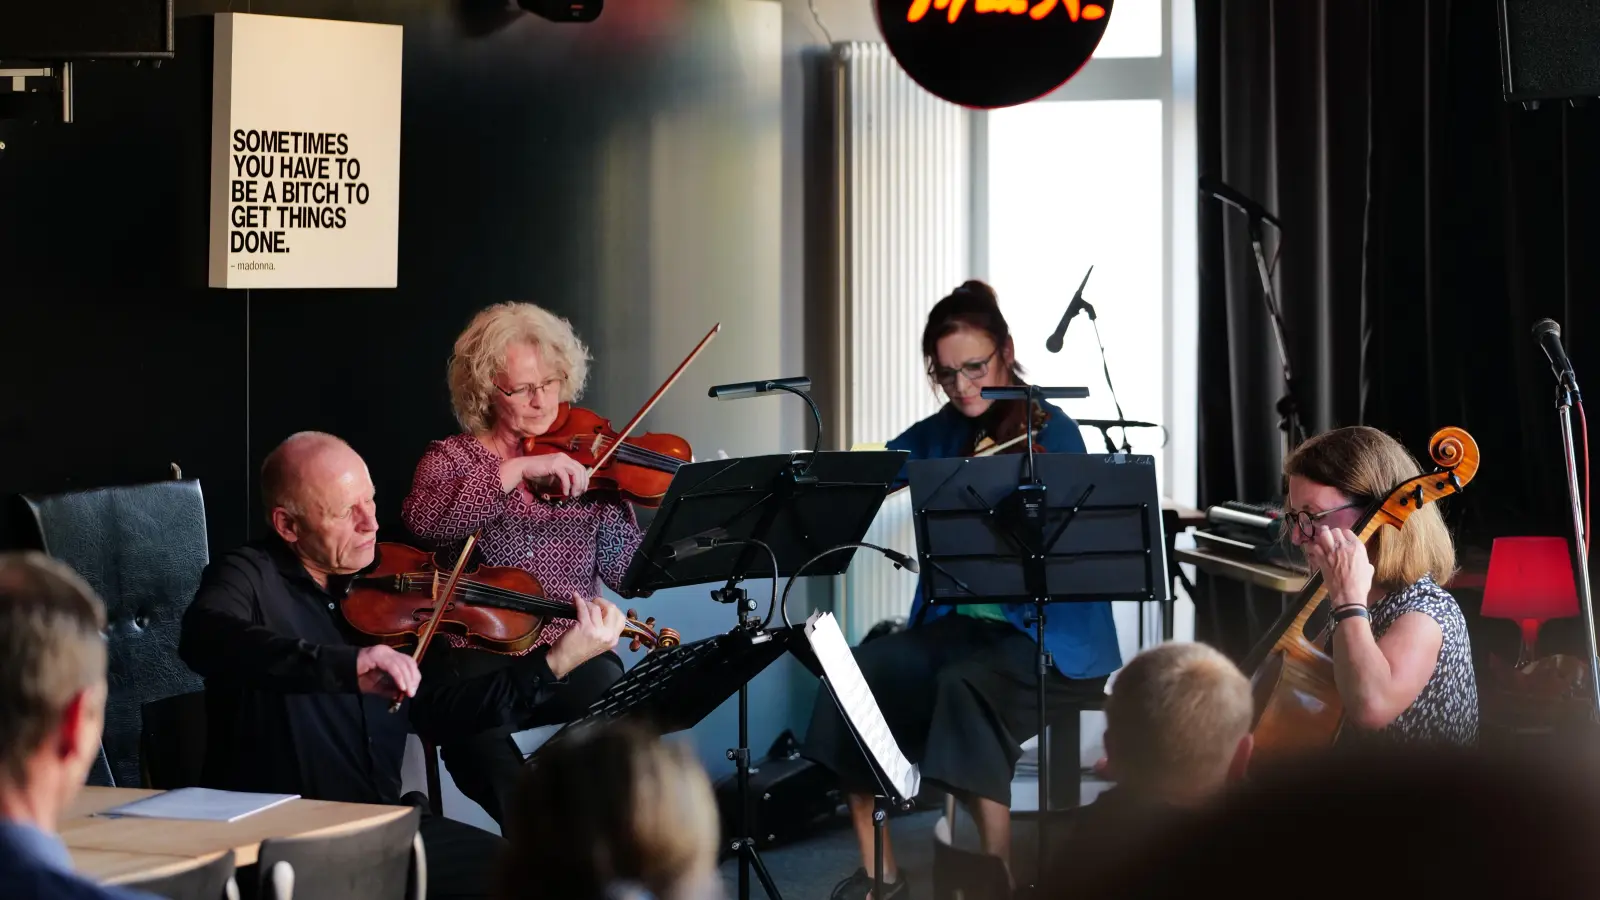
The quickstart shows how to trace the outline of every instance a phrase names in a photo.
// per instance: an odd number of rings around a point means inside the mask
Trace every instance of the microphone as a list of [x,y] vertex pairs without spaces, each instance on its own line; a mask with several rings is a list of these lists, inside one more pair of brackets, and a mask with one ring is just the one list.
[[1083,300],[1082,294],[1094,266],[1092,264],[1080,284],[1055,331],[1047,340],[1046,345],[1047,350],[1052,353],[1057,353],[1062,349],[1064,335],[1072,319],[1080,312],[1086,312],[1092,320],[1096,318],[1096,314],[1092,306]]
[[1560,326],[1552,319],[1546,318],[1535,323],[1532,332],[1549,360],[1553,372],[1561,384],[1575,395],[1580,393],[1572,365],[1562,346]]
[[1277,228],[1281,228],[1279,221],[1259,204],[1219,180],[1206,176],[1200,176],[1199,183],[1201,192],[1235,207],[1250,216],[1262,219]]

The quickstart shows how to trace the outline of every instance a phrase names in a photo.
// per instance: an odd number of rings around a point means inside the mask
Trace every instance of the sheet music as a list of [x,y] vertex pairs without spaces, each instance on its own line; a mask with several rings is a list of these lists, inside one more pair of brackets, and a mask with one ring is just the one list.
[[192,787],[166,791],[104,811],[98,815],[233,822],[298,798],[298,794],[275,794],[238,792]]
[[859,668],[836,620],[830,613],[819,612],[812,615],[805,627],[806,637],[828,680],[833,686],[844,713],[901,799],[909,799],[917,795],[920,785],[920,768],[905,758],[893,736],[872,693]]

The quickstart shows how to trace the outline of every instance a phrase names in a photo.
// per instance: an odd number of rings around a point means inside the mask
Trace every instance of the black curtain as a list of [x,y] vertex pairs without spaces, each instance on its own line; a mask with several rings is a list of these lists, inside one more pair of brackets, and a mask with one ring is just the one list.
[[[1533,111],[1502,99],[1496,4],[1482,0],[1411,2],[1367,0],[1196,0],[1200,172],[1246,194],[1282,220],[1282,232],[1264,227],[1303,422],[1310,434],[1349,424],[1367,424],[1395,435],[1425,464],[1428,436],[1446,424],[1466,428],[1481,446],[1479,478],[1443,508],[1468,561],[1487,551],[1495,535],[1571,534],[1553,378],[1529,330],[1541,316],[1557,319],[1581,381],[1600,359],[1590,335],[1598,319],[1600,199],[1600,111],[1555,102]],[[1281,500],[1281,438],[1275,406],[1285,387],[1243,214],[1214,200],[1203,200],[1200,223],[1200,503]]]

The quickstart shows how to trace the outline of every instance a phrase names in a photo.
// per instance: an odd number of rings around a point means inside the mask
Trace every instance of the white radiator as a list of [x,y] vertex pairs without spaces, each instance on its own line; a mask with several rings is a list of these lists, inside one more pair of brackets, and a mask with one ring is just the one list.
[[[966,109],[936,98],[911,81],[882,43],[845,43],[835,46],[839,253],[840,342],[836,357],[842,365],[842,415],[846,443],[883,443],[939,408],[944,399],[931,389],[920,347],[920,336],[931,306],[971,276],[971,117]],[[836,592],[836,612],[852,644],[878,621],[907,615],[918,577],[896,568],[874,552],[858,553]],[[907,490],[890,496],[865,540],[914,555],[915,545]]]

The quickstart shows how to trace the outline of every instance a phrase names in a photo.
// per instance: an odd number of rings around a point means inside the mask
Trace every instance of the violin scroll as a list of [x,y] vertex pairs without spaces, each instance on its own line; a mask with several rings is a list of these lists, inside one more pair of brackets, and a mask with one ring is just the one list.
[[657,630],[655,627],[656,619],[652,616],[640,623],[635,609],[628,609],[626,613],[628,624],[623,633],[632,637],[629,644],[630,650],[637,651],[643,646],[649,646],[651,650],[669,648],[681,644],[681,636],[675,629],[664,627]]

